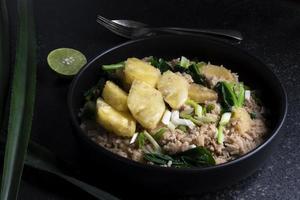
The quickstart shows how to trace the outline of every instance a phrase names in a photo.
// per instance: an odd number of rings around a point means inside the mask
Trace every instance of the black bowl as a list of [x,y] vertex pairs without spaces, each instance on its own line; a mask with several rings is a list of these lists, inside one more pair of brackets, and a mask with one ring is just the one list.
[[[232,184],[246,177],[255,171],[269,156],[273,150],[279,135],[278,132],[285,118],[287,107],[287,103],[286,94],[278,79],[270,69],[261,61],[242,50],[227,44],[209,39],[205,37],[177,36],[161,36],[156,37],[131,41],[112,48],[98,56],[83,68],[73,81],[69,93],[68,103],[72,121],[85,160],[83,164],[95,178],[112,185],[116,188],[135,188],[128,190],[133,191],[146,189],[148,191],[154,191],[158,193],[187,194],[195,194],[209,191]],[[78,113],[84,102],[83,93],[98,82],[102,74],[100,67],[103,64],[115,63],[130,57],[137,57],[141,58],[151,55],[167,59],[176,58],[183,55],[189,58],[197,58],[204,61],[209,61],[214,64],[220,65],[222,64],[235,72],[239,73],[240,78],[246,85],[263,91],[263,101],[271,112],[270,119],[270,130],[264,142],[252,151],[237,159],[224,164],[211,167],[179,169],[173,168],[165,168],[141,164],[121,157],[108,151],[92,142],[80,128],[80,122],[78,118]]]

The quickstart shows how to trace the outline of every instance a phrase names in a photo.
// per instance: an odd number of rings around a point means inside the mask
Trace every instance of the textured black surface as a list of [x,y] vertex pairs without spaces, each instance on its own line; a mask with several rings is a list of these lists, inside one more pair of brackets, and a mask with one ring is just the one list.
[[[245,0],[214,0],[192,1],[176,0],[172,1],[144,1],[90,0],[36,0],[35,3],[38,41],[39,49],[38,85],[36,111],[34,119],[33,138],[46,146],[63,158],[76,163],[79,153],[72,135],[66,103],[66,95],[70,81],[59,78],[50,70],[46,63],[46,56],[50,50],[61,47],[70,47],[82,51],[88,58],[92,58],[104,50],[117,44],[124,42],[125,40],[112,34],[96,24],[95,18],[98,13],[111,18],[124,18],[140,20],[155,25],[162,25],[211,28],[223,28],[240,30],[244,36],[244,40],[239,46],[261,59],[277,74],[287,90],[289,103],[289,111],[285,124],[281,130],[285,135],[273,156],[253,175],[247,179],[235,185],[214,193],[207,194],[200,197],[187,197],[183,199],[296,199],[300,199],[300,140],[299,131],[300,125],[299,121],[300,115],[300,65],[300,5],[299,1]],[[24,179],[21,186],[20,199],[89,199],[89,196],[59,179],[47,176],[31,170],[25,170]],[[255,81],[255,74],[252,79]]]

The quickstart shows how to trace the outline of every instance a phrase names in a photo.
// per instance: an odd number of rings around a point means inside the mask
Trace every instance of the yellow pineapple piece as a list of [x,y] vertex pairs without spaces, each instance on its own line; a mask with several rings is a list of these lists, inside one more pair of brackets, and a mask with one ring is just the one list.
[[137,80],[135,80],[132,84],[131,88],[129,92],[128,99],[127,101],[128,107],[133,116],[143,127],[149,129],[155,129],[160,120],[165,110],[165,104],[163,100],[163,98],[160,92],[154,88],[147,84],[141,81]]
[[249,130],[250,130],[251,126],[251,120],[250,116],[247,111],[243,108],[234,108],[233,111],[232,120],[236,120],[237,121],[237,125],[236,123],[235,127],[240,134],[244,134],[245,133]]
[[202,66],[200,69],[200,71],[206,78],[211,79],[215,78],[225,80],[232,82],[236,82],[236,80],[232,73],[231,74],[230,70],[229,70],[222,66],[218,66],[210,64],[209,64]]
[[215,91],[208,88],[200,85],[198,84],[192,83],[189,87],[188,94],[189,98],[193,100],[198,103],[204,103],[206,101],[210,101],[217,100],[218,96],[216,92]]
[[163,73],[163,74],[160,78],[157,85],[158,90],[161,92],[163,96],[165,101],[169,104],[171,108],[175,109],[179,109],[185,102],[188,98],[188,89],[189,85],[185,78],[181,76],[170,71],[167,71]]
[[128,113],[122,112],[120,112],[116,110],[108,104],[102,99],[98,98],[96,103],[97,107],[97,122],[101,125],[107,130],[114,133],[119,136],[127,137],[131,137],[135,133],[136,127],[136,122],[134,118]]
[[129,111],[128,109],[127,102],[127,93],[123,91],[120,87],[111,81],[106,81],[106,83],[103,89],[102,96],[105,102],[106,102],[110,105],[115,109],[122,112]]
[[154,67],[148,63],[139,59],[135,58],[128,58],[125,64],[124,74],[125,76],[124,82],[127,87],[131,85],[134,80],[139,80],[144,82],[148,84],[153,87],[155,87],[160,76],[160,70]]

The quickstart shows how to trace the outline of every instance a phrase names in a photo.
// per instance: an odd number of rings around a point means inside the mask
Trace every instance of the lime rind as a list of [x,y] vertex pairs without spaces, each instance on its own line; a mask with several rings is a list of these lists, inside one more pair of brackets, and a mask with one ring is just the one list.
[[48,63],[51,69],[60,74],[70,76],[68,75],[73,75],[77,74],[82,67],[87,63],[87,60],[85,56],[80,52],[74,49],[68,48],[60,48],[54,50],[50,52],[47,58]]

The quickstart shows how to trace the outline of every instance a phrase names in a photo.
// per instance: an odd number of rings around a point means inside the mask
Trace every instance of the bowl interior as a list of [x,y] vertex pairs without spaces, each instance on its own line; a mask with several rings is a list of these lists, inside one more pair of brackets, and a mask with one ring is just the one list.
[[270,132],[266,138],[265,143],[276,134],[277,130],[281,125],[286,112],[286,96],[283,88],[276,76],[273,73],[265,64],[247,53],[231,45],[219,42],[203,37],[167,36],[160,36],[151,38],[132,41],[113,48],[105,52],[98,56],[83,68],[73,81],[69,95],[69,105],[73,123],[81,134],[85,135],[79,128],[80,122],[78,118],[78,113],[84,102],[83,93],[96,84],[103,74],[101,70],[101,65],[115,63],[125,60],[129,57],[135,57],[142,58],[148,56],[154,56],[166,59],[172,59],[184,56],[190,59],[196,58],[200,61],[210,62],[217,65],[222,65],[239,75],[239,79],[252,89],[256,89],[262,91],[262,100],[264,104],[272,113],[269,117],[270,125]]

